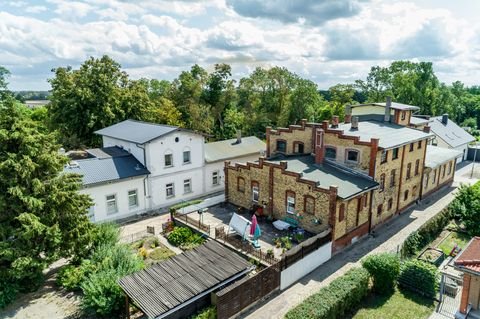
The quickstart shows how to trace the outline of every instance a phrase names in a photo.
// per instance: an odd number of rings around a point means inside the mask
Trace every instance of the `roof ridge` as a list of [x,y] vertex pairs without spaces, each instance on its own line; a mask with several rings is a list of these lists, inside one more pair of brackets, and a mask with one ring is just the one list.
[[144,121],[133,119],[126,119],[125,121],[119,122],[113,125],[119,124],[123,122],[129,121],[139,123],[145,124],[162,127],[168,127],[175,128],[179,129],[181,127],[177,126],[176,126],[165,124],[156,123]]

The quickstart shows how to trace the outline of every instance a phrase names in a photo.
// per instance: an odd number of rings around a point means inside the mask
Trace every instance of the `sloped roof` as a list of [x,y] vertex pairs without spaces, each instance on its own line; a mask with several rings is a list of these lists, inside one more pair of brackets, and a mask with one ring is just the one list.
[[469,243],[466,247],[456,258],[454,262],[454,265],[461,270],[468,270],[473,272],[480,273],[480,237],[473,237]]
[[418,125],[426,124],[432,121],[431,119],[427,119],[425,118],[412,116],[410,119],[410,124],[417,126]]
[[448,119],[447,124],[442,123],[442,116],[430,118],[433,120],[429,124],[432,132],[452,147],[455,147],[475,141],[475,138],[463,129],[450,119]]
[[379,138],[379,147],[387,149],[397,147],[401,145],[407,144],[430,137],[434,137],[434,134],[425,132],[415,129],[391,123],[369,120],[371,121],[360,121],[357,130],[351,130],[351,124],[340,123],[338,130],[343,130],[344,135],[353,136],[359,136],[361,141],[370,141],[371,138]]
[[127,120],[99,130],[94,132],[97,134],[135,143],[142,144],[168,134],[177,130],[179,130],[179,128],[175,126],[163,125],[150,123],[133,120]]
[[266,150],[266,143],[254,136],[250,136],[248,137],[244,137],[241,139],[241,143],[236,143],[237,139],[232,139],[208,143],[205,144],[205,158],[206,162],[211,162],[222,161],[234,158],[250,155],[256,155],[260,156],[260,152]]
[[310,155],[292,156],[277,155],[269,159],[266,161],[277,163],[281,161],[287,161],[287,171],[301,173],[303,179],[311,180],[318,183],[318,187],[325,189],[329,189],[330,186],[338,186],[338,191],[337,195],[341,198],[345,199],[370,189],[378,187],[378,183],[372,179],[362,175],[353,173],[347,170],[348,169],[342,170],[336,165],[332,165],[326,159],[323,164],[315,164],[314,157]]
[[427,145],[426,155],[425,160],[425,167],[434,168],[439,166],[447,162],[462,156],[463,154],[462,152],[452,149],[445,148],[429,145]]
[[176,308],[180,309],[185,302],[198,295],[203,293],[235,276],[249,271],[251,264],[237,254],[216,241],[208,240],[205,244],[155,264],[148,268],[122,278],[118,283],[124,291],[143,312],[150,318],[156,318]]
[[[413,110],[413,111],[421,109],[417,106],[410,105],[394,102],[391,103],[391,107],[392,109],[405,110]],[[386,103],[384,102],[373,102],[375,103],[370,103],[351,105],[350,107],[352,108],[366,106],[375,106],[386,107]]]
[[[99,149],[94,149],[92,153],[97,154],[99,157],[77,160],[66,166],[63,171],[70,173],[76,173],[83,176],[83,185],[85,186],[119,180],[127,178],[146,175],[150,173],[134,156],[127,152],[116,147],[109,147],[111,148]],[[113,156],[109,155],[109,153],[115,155]]]

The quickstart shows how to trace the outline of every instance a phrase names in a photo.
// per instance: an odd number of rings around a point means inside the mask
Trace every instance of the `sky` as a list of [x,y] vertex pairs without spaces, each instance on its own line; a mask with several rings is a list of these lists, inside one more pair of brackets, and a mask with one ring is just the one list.
[[249,74],[257,67],[281,66],[317,83],[321,90],[339,83],[352,83],[357,79],[364,79],[373,65],[387,66],[393,60],[431,61],[440,80],[448,84],[459,79],[467,85],[479,84],[480,64],[480,0],[420,0],[416,1],[368,0],[186,0],[179,1],[161,0],[94,0],[72,1],[50,0],[42,1],[0,0],[0,65],[10,70],[9,86],[10,90],[48,90],[53,68],[69,66],[77,69],[89,56],[98,57],[107,54],[121,64],[123,69],[134,79],[142,78],[173,79],[196,63],[211,71],[215,63],[227,63],[231,65],[234,78],[238,79]]

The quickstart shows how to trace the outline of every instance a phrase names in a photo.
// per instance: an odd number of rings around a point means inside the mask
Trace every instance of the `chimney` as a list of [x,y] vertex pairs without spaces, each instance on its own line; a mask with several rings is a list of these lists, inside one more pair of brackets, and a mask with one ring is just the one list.
[[385,112],[384,119],[385,122],[390,122],[390,118],[391,102],[391,98],[392,97],[388,96],[386,98]]
[[237,129],[236,131],[236,135],[237,141],[236,139],[236,144],[240,144],[242,141],[242,135],[241,130]]
[[270,151],[271,153],[270,146],[270,136],[272,128],[269,126],[267,126],[266,129],[266,157],[269,158],[270,156]]
[[301,119],[300,121],[300,125],[303,127],[305,127],[307,122],[307,119]]
[[358,126],[359,120],[358,116],[354,116],[353,118],[352,116],[351,126],[351,130],[358,130]]
[[448,114],[443,114],[442,117],[442,123],[445,125],[447,125],[448,121]]
[[317,128],[315,134],[315,147],[314,151],[315,157],[315,163],[320,165],[323,161],[324,157],[324,151],[323,142],[324,132],[321,128]]
[[332,123],[331,127],[334,128],[338,128],[339,122],[339,116],[335,115],[332,118]]
[[351,106],[349,105],[348,104],[345,108],[345,110],[344,123],[347,124],[351,122]]
[[426,133],[430,133],[430,126],[426,125],[423,127],[423,131]]

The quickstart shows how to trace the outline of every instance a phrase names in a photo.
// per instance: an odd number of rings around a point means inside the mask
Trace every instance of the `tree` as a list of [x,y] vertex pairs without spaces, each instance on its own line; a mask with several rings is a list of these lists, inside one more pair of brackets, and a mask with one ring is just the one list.
[[59,146],[55,144],[53,136],[40,131],[36,123],[21,112],[11,97],[5,97],[0,105],[0,213],[0,276],[1,280],[0,295],[6,290],[13,288],[23,291],[35,289],[42,279],[42,270],[51,262],[60,257],[69,257],[85,249],[88,245],[92,226],[87,216],[87,211],[92,203],[88,196],[77,193],[81,185],[81,176],[61,173],[68,159],[58,153]]
[[394,291],[395,285],[396,280],[399,274],[400,268],[400,262],[398,257],[392,254],[386,253],[368,256],[362,261],[362,265],[370,274],[373,278],[373,287],[375,291],[380,294],[388,294]]

